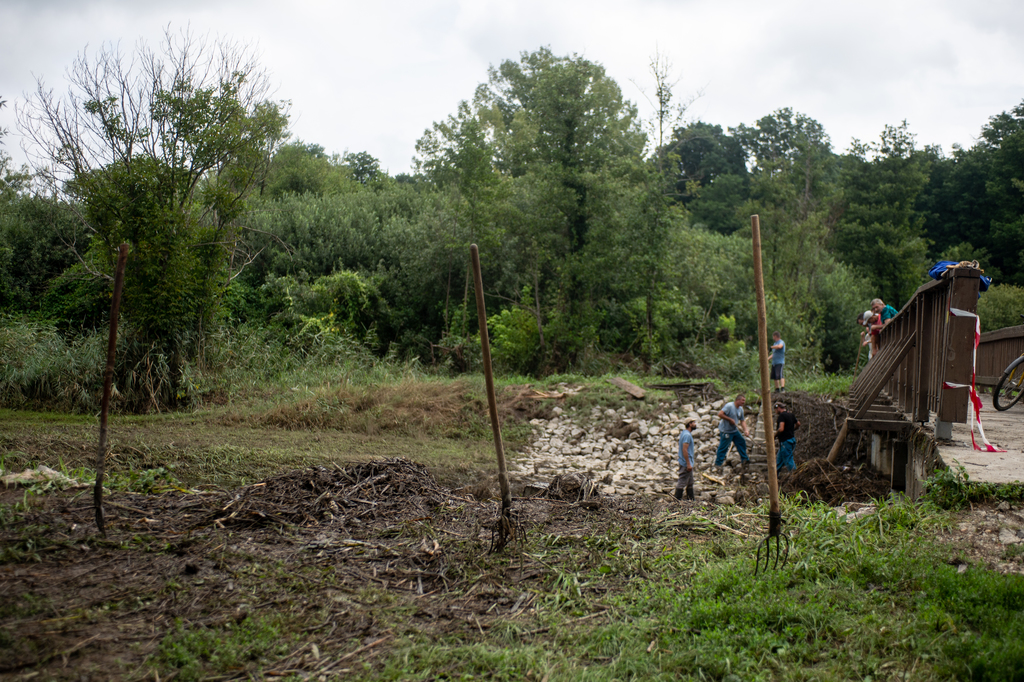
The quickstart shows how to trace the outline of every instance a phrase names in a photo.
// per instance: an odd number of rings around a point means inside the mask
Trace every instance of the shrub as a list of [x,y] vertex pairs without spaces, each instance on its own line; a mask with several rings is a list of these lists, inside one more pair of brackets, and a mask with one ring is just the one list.
[[499,372],[514,374],[530,374],[536,369],[539,347],[539,334],[535,316],[529,312],[520,308],[504,309],[488,319],[488,331],[492,341],[492,358]]
[[1024,287],[1003,284],[993,285],[985,292],[980,295],[977,308],[982,332],[1023,324],[1020,314],[1024,314]]

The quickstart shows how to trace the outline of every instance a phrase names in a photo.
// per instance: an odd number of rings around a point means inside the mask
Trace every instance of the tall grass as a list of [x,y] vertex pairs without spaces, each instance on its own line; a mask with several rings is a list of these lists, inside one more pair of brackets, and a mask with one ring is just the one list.
[[[153,345],[135,342],[130,328],[124,327],[119,334],[112,409],[124,412],[144,412],[199,405],[209,393],[262,390],[269,386],[318,386],[325,383],[382,381],[416,372],[416,363],[399,364],[392,358],[379,359],[353,339],[343,334],[301,329],[292,331],[273,328],[245,327],[221,327],[201,341],[192,340],[179,346],[195,349],[188,356],[170,354]],[[40,408],[86,413],[99,410],[106,357],[107,331],[62,334],[53,323],[7,319],[0,320],[0,406],[15,408]]]
[[102,375],[105,362],[105,341],[98,333],[66,338],[51,324],[35,322],[24,322],[5,319],[0,324],[0,355],[3,359],[0,369],[0,404],[7,407],[46,406],[65,411],[87,412],[98,408],[102,386]]

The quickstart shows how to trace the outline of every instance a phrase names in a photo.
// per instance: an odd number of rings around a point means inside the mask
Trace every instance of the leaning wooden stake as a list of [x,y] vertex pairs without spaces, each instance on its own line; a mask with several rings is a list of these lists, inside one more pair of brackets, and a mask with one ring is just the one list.
[[[768,538],[759,546],[755,574],[761,569],[767,570],[770,564],[773,569],[780,561],[784,564],[788,555],[788,539],[780,533],[782,523],[779,499],[774,432],[773,428],[769,370],[769,352],[760,238],[759,215],[751,216],[753,243],[753,258],[758,325],[758,342],[761,380],[761,408],[768,462],[768,474],[770,505]],[[771,540],[775,538],[775,555],[772,561]],[[761,560],[762,548],[765,554],[765,560],[763,566]],[[785,554],[781,545],[785,541]]]
[[499,470],[498,476],[501,495],[501,516],[499,520],[498,540],[494,545],[496,549],[501,550],[513,535],[510,517],[511,496],[498,416],[489,343],[481,270],[477,245],[473,244],[470,248],[480,332],[480,336],[488,402]]
[[845,441],[848,435],[849,425],[849,417],[844,422],[838,435],[827,457],[827,463],[834,464],[845,443]]
[[120,301],[123,285],[124,273],[128,251],[128,244],[123,244],[119,247],[110,317],[110,328],[101,407],[99,448],[97,456],[94,495],[95,518],[99,532],[106,538],[103,510],[103,484],[107,446],[107,429],[109,406],[111,394],[116,352],[117,331]]

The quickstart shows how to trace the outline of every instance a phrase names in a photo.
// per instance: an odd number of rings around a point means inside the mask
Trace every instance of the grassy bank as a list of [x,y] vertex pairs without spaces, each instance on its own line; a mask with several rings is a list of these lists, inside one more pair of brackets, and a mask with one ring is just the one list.
[[[710,679],[714,680],[1019,679],[1024,666],[1024,577],[999,575],[958,561],[956,550],[928,539],[950,519],[943,511],[904,503],[884,503],[876,514],[848,524],[821,506],[803,506],[790,501],[785,511],[794,540],[792,558],[785,568],[754,578],[752,540],[731,532],[696,539],[682,532],[688,522],[656,519],[642,527],[622,528],[566,542],[537,537],[524,553],[551,566],[547,589],[538,596],[537,623],[497,626],[480,635],[438,640],[407,632],[387,661],[367,679],[638,680]],[[736,525],[728,519],[718,518],[723,527]]]

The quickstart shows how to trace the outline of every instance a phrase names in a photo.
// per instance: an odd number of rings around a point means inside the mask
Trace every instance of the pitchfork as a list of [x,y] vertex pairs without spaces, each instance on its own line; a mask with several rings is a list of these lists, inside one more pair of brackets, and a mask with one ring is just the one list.
[[751,217],[753,240],[753,257],[758,324],[758,339],[761,381],[761,408],[768,462],[768,473],[770,500],[768,535],[758,546],[755,568],[755,576],[762,571],[774,570],[780,566],[784,566],[788,558],[789,550],[789,539],[781,530],[783,522],[780,510],[773,425],[771,417],[772,405],[770,389],[765,298],[761,254],[761,245],[758,214]]

